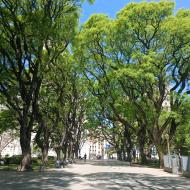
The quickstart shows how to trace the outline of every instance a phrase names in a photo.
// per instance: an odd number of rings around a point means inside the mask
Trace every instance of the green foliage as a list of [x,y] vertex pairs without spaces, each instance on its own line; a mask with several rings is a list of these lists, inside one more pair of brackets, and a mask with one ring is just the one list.
[[190,123],[188,122],[185,126],[185,124],[181,126],[177,129],[176,134],[174,140],[174,144],[173,149],[177,150],[181,149],[180,150],[181,155],[190,155],[190,147],[189,149],[190,145]]
[[0,112],[0,134],[8,130],[15,130],[18,125],[17,121],[16,120],[16,116],[14,112],[13,111],[13,110],[6,109],[1,111]]
[[[164,1],[162,2],[154,2],[130,3],[119,12],[116,19],[112,20],[105,15],[99,14],[91,16],[83,26],[75,41],[75,55],[83,73],[87,80],[88,88],[94,97],[91,101],[94,101],[95,109],[91,109],[90,113],[87,117],[91,127],[93,123],[89,121],[95,119],[95,125],[106,126],[107,133],[110,129],[110,123],[119,122],[120,125],[128,126],[134,135],[140,140],[146,132],[149,138],[145,143],[155,144],[160,152],[166,149],[166,141],[164,134],[169,133],[171,140],[175,134],[176,129],[186,120],[183,116],[186,109],[184,105],[184,101],[183,95],[187,90],[190,68],[188,63],[190,59],[189,46],[189,20],[190,22],[189,12],[185,10],[181,10],[174,16],[174,2]],[[121,140],[123,138],[124,130],[120,135]]]
[[173,140],[174,144],[173,149],[180,149],[180,153],[183,155],[190,155],[190,99],[188,95],[184,95],[182,105],[181,104],[179,111],[178,109],[178,113],[181,117],[181,119],[180,126],[177,128],[175,136]]
[[21,161],[22,157],[21,155],[15,155],[11,157],[5,157],[5,158],[4,161],[5,159],[5,164],[15,164],[19,165]]
[[[47,0],[49,1],[39,0],[28,1],[22,0],[0,0],[0,16],[1,20],[0,25],[0,77],[0,91],[5,98],[6,104],[16,112],[20,127],[20,134],[21,148],[23,152],[22,169],[23,170],[30,167],[30,156],[24,156],[31,154],[30,148],[31,134],[36,121],[34,120],[39,120],[39,109],[40,93],[45,94],[46,89],[41,91],[41,85],[45,82],[44,80],[53,66],[64,53],[66,51],[70,48],[71,43],[77,31],[79,13],[79,9],[81,4],[81,0]],[[44,101],[44,105],[48,106],[48,99],[51,101],[51,108],[55,110],[56,104],[52,93],[49,97]],[[49,111],[48,108],[44,111]]]
[[[80,3],[85,1],[64,1],[58,0],[46,2],[41,0],[31,1],[0,1],[0,16],[2,20],[0,27],[1,32],[0,37],[0,89],[9,105],[15,111],[5,110],[0,113],[0,123],[3,127],[2,131],[15,125],[15,118],[19,116],[19,121],[26,119],[28,125],[35,120],[40,121],[45,121],[49,134],[48,138],[51,138],[52,147],[64,148],[73,144],[78,144],[83,131],[88,130],[97,137],[104,137],[119,151],[128,151],[134,145],[148,147],[155,144],[160,155],[166,148],[166,135],[169,135],[169,140],[174,141],[176,147],[183,145],[189,147],[189,113],[190,107],[188,93],[190,63],[190,10],[181,10],[174,15],[174,3],[170,1],[131,3],[120,10],[115,19],[110,19],[107,15],[101,14],[92,15],[82,26],[78,33],[78,20]],[[42,144],[45,145],[45,133],[41,133],[38,137]],[[182,131],[186,132],[182,139]],[[36,126],[37,131],[42,129]],[[87,1],[93,4],[93,0]],[[31,130],[32,126],[27,128]]]

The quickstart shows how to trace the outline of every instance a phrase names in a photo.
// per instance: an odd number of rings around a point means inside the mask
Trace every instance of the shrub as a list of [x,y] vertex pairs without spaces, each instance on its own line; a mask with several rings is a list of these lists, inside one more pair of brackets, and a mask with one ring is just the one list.
[[48,160],[55,160],[55,157],[53,156],[48,156]]
[[6,165],[11,164],[20,164],[21,160],[22,160],[22,156],[20,155],[15,155],[11,157],[5,157],[5,164],[8,164]]

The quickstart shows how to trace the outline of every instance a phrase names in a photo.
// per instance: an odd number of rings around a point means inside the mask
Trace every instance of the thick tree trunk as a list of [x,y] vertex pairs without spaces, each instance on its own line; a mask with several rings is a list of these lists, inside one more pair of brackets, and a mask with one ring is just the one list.
[[160,168],[164,168],[164,158],[163,158],[165,153],[166,155],[167,153],[167,145],[164,141],[164,143],[160,145],[157,145],[156,148],[158,153],[159,159]]
[[68,148],[67,143],[64,143],[63,148],[62,146],[63,159],[66,160],[64,159],[68,158]]
[[31,144],[30,146],[31,140],[31,132],[26,126],[22,125],[20,129],[20,142],[22,153],[21,169],[19,170],[23,171],[26,170],[31,169]]
[[45,146],[44,146],[42,150],[42,164],[45,165],[46,165],[46,164],[48,161],[48,153],[49,147]]
[[164,161],[163,157],[165,152],[167,152],[167,145],[164,140],[163,138],[162,140],[162,133],[159,132],[161,131],[159,131],[157,126],[153,128],[156,130],[154,130],[153,137],[153,143],[155,144],[159,158],[159,162],[160,168],[163,168],[164,166]]
[[125,138],[124,143],[124,144],[127,154],[127,159],[125,159],[126,161],[131,162],[132,160],[132,155],[131,154],[133,145],[132,147],[131,134],[131,132],[129,130],[129,126],[125,125],[124,138],[125,136],[124,140]]
[[79,154],[80,152],[78,143],[75,143],[74,154],[75,158],[79,159],[77,158],[79,158]]
[[147,162],[147,160],[146,156],[144,152],[144,144],[139,143],[139,147],[140,157],[140,162],[143,164]]
[[117,150],[117,160],[120,160],[121,162],[122,158],[122,151],[121,150]]
[[41,144],[43,145],[42,150],[42,162],[45,166],[46,162],[47,164],[48,158],[49,145],[50,131],[48,127],[44,121],[43,124],[44,122],[43,135],[44,139],[43,137],[44,142]]
[[138,122],[140,123],[140,128],[138,132],[138,138],[139,146],[140,158],[140,162],[143,164],[147,162],[147,160],[146,156],[144,152],[144,148],[146,141],[146,124],[142,124],[144,123],[142,121]]
[[70,158],[73,159],[74,159],[74,156],[75,152],[73,143],[71,143],[70,148]]
[[132,151],[131,147],[128,147],[126,148],[127,152],[127,157],[126,161],[131,162],[132,161],[132,157],[131,153]]
[[164,157],[164,152],[162,148],[160,147],[157,148],[159,159],[160,168],[164,168],[164,160],[163,155]]
[[47,163],[48,159],[49,142],[50,135],[51,133],[50,134],[50,129],[48,127],[46,123],[42,118],[38,118],[39,122],[39,126],[36,136],[35,140],[36,140],[37,145],[41,148],[42,156],[42,164],[45,165]]
[[67,147],[68,158],[73,159],[74,157],[74,151],[73,147],[73,143],[72,140],[69,144],[68,149]]
[[71,158],[71,145],[70,143],[67,149],[67,157],[70,158]]
[[144,152],[145,140],[146,137],[144,133],[143,132],[142,130],[141,133],[139,135],[139,146],[140,158],[140,162],[143,164],[147,162],[147,160],[146,156]]
[[62,149],[58,148],[53,149],[55,150],[57,156],[57,160],[60,160],[61,158],[61,150]]

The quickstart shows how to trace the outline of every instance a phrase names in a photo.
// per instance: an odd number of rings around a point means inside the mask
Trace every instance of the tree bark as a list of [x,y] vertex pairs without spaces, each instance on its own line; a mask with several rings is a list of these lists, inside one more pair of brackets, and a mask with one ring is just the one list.
[[20,130],[20,142],[22,153],[21,170],[22,171],[26,170],[31,169],[31,144],[30,146],[31,142],[31,130],[30,130],[25,126],[27,125],[22,124]]
[[117,160],[120,160],[121,162],[122,158],[122,151],[121,150],[117,150]]
[[140,140],[139,145],[140,159],[141,163],[143,164],[147,162],[146,156],[144,152],[144,145],[143,142],[142,144]]
[[80,150],[78,142],[76,142],[74,148],[74,154],[75,158],[77,158],[78,160],[79,156]]
[[45,164],[47,163],[48,159],[49,142],[50,134],[51,134],[50,130],[47,125],[43,118],[41,117],[39,118],[38,118],[40,125],[39,123],[39,127],[36,135],[36,139],[35,139],[38,146],[40,147],[42,155],[42,164],[46,165]]
[[125,125],[124,138],[124,146],[126,150],[127,154],[127,159],[125,159],[126,161],[131,162],[132,160],[132,158],[131,153],[133,145],[132,147],[131,134],[131,132],[129,130],[129,126]]
[[64,161],[67,157],[68,159],[68,148],[67,141],[66,144],[65,142],[63,146],[62,147],[63,157]]
[[131,147],[128,147],[126,148],[127,152],[127,157],[126,161],[131,162],[132,161],[131,150],[132,150]]
[[42,150],[42,164],[45,165],[46,165],[46,164],[48,161],[48,153],[49,147],[45,146],[44,146]]
[[57,160],[60,160],[61,158],[61,149],[57,147],[53,149],[55,150],[57,156]]
[[164,153],[163,148],[159,146],[157,146],[157,150],[159,158],[159,162],[160,168],[164,168],[164,157],[163,159]]
[[142,164],[146,163],[147,161],[147,160],[146,156],[144,152],[144,148],[146,140],[146,134],[145,136],[146,132],[146,127],[143,125],[142,124],[138,133],[139,148],[140,156],[140,160]]

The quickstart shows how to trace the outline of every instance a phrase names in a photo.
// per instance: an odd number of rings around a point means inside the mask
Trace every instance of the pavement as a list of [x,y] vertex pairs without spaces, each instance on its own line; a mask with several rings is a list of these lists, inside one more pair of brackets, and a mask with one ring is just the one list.
[[190,190],[190,178],[187,178],[165,172],[161,169],[157,169],[153,168],[138,166],[128,166],[128,164],[124,162],[114,161],[87,161],[85,164],[84,161],[79,161],[75,164],[70,165],[65,168],[61,169],[51,169],[47,171],[43,172],[22,172],[0,171],[0,190],[64,190],[150,190]]

